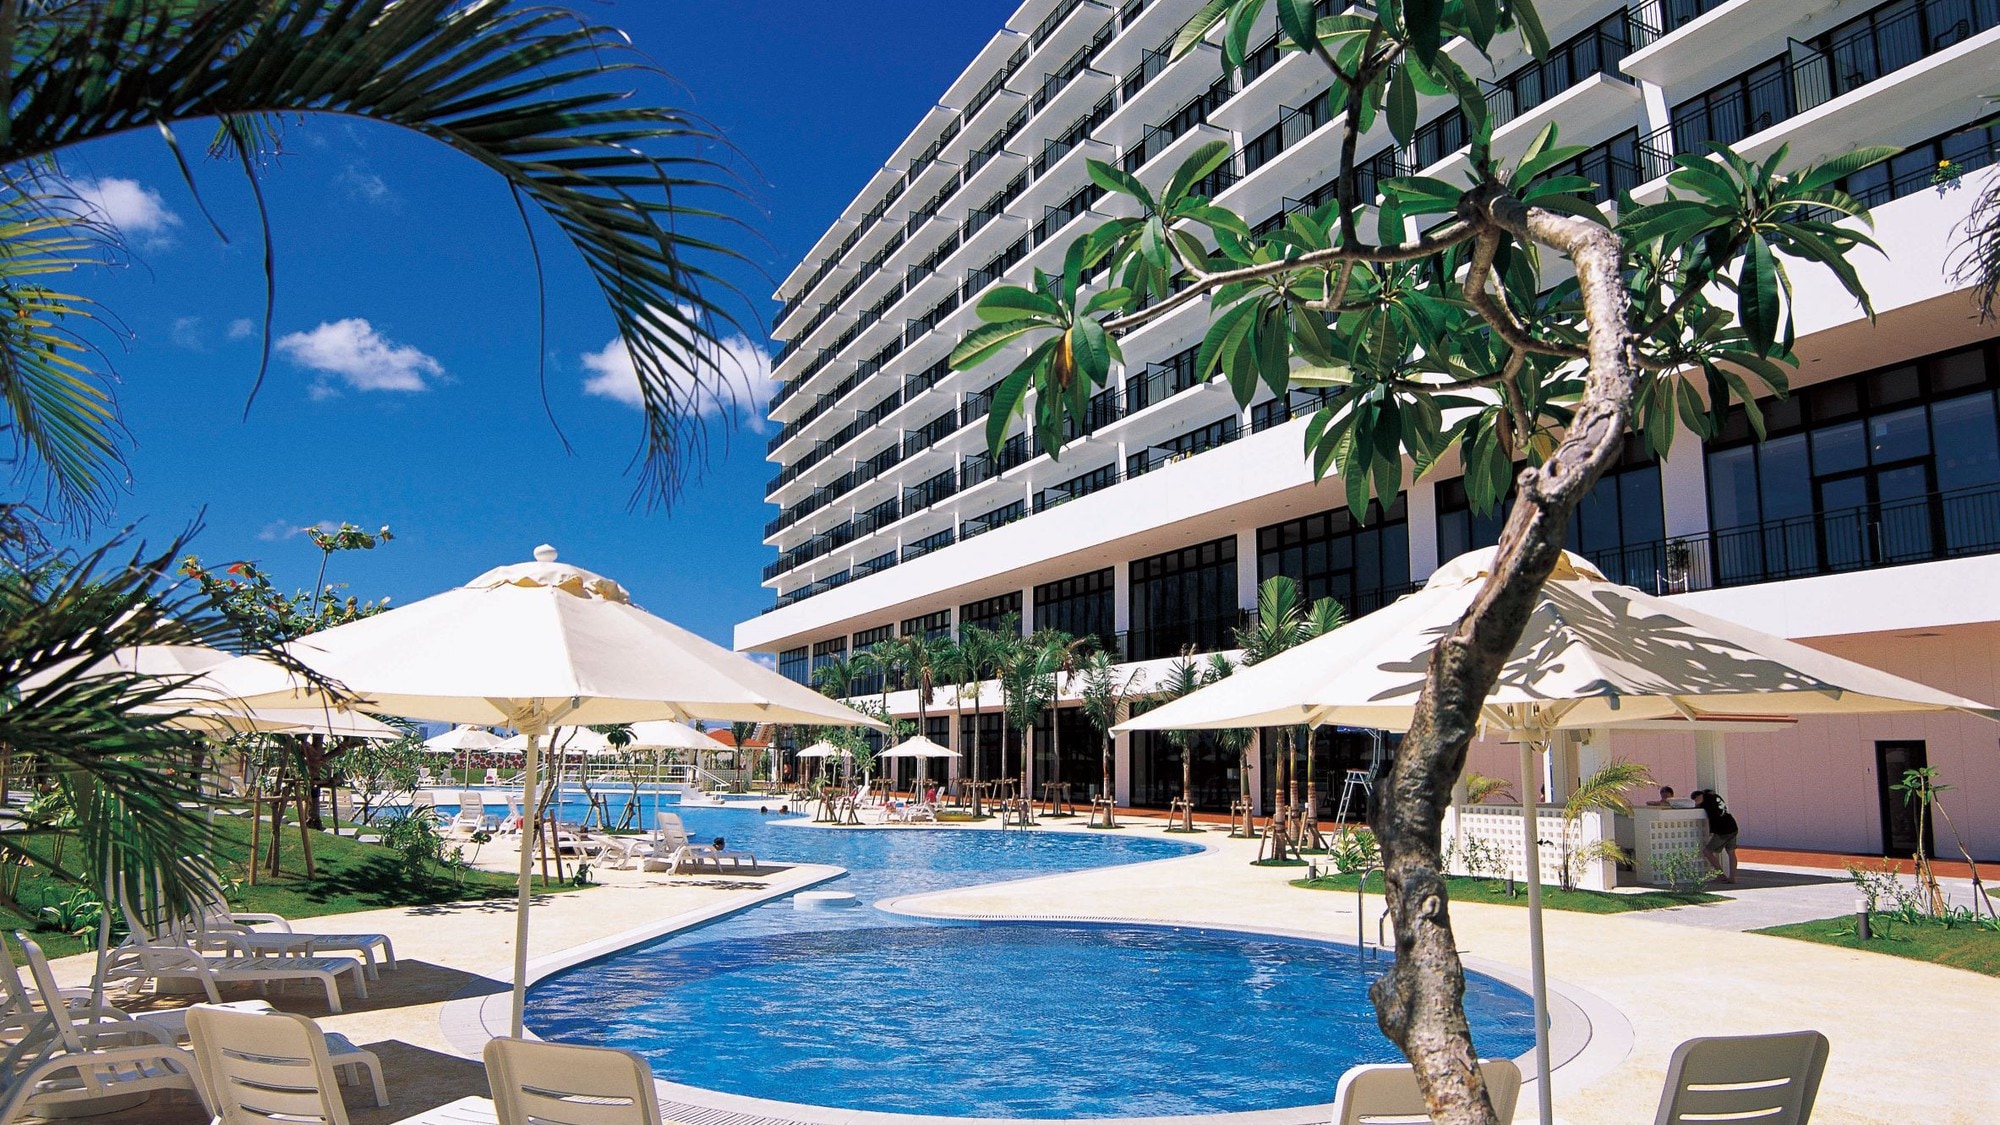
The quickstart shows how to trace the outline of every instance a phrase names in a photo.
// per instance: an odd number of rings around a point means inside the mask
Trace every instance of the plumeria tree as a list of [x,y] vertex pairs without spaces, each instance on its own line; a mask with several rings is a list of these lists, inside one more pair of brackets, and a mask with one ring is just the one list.
[[[1371,990],[1382,1028],[1413,1062],[1435,1121],[1492,1123],[1462,1003],[1464,985],[1441,867],[1440,823],[1488,694],[1562,548],[1566,522],[1632,431],[1663,457],[1678,425],[1708,435],[1734,402],[1761,431],[1756,394],[1785,391],[1794,333],[1788,270],[1829,269],[1865,311],[1870,305],[1848,256],[1869,247],[1863,206],[1836,186],[1841,177],[1888,154],[1864,149],[1809,167],[1793,167],[1785,149],[1757,162],[1725,150],[1679,156],[1658,202],[1598,207],[1591,182],[1565,169],[1583,151],[1544,128],[1515,159],[1502,159],[1492,143],[1495,124],[1468,61],[1491,62],[1504,36],[1545,57],[1549,45],[1531,0],[1398,0],[1321,18],[1310,0],[1207,0],[1176,37],[1177,55],[1216,39],[1223,68],[1241,68],[1255,34],[1274,14],[1284,51],[1309,54],[1324,67],[1340,153],[1332,201],[1261,236],[1203,189],[1230,156],[1226,142],[1201,145],[1160,184],[1094,160],[1089,175],[1110,197],[1114,216],[1068,246],[1060,273],[990,290],[977,305],[982,321],[952,352],[955,368],[1009,364],[993,393],[987,436],[996,450],[1020,418],[1050,454],[1123,358],[1120,337],[1193,303],[1204,305],[1209,325],[1197,354],[1196,377],[1223,375],[1240,405],[1305,384],[1326,389],[1323,405],[1305,428],[1304,452],[1316,474],[1339,481],[1356,516],[1398,492],[1408,459],[1420,474],[1455,451],[1473,504],[1489,511],[1516,485],[1491,577],[1463,620],[1435,646],[1411,726],[1372,816],[1384,855],[1399,956]],[[1385,132],[1406,150],[1426,99],[1462,110],[1471,139],[1464,177],[1388,176],[1364,196],[1360,139]]]

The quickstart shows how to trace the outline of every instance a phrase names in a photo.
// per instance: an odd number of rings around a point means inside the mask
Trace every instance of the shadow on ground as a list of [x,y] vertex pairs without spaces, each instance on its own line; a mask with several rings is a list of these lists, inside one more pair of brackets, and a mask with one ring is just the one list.
[[[447,997],[484,995],[508,989],[506,982],[418,960],[402,959],[396,971],[383,970],[379,979],[368,982],[369,997],[361,999],[343,982],[340,993],[345,1013],[389,1010],[436,1003]],[[316,983],[294,982],[284,987],[275,986],[261,994],[254,984],[223,984],[223,1000],[265,999],[278,1009],[318,1018],[329,1015],[323,989]],[[199,993],[150,996],[136,1002],[119,998],[120,1007],[133,1012],[182,1007],[207,1000]]]

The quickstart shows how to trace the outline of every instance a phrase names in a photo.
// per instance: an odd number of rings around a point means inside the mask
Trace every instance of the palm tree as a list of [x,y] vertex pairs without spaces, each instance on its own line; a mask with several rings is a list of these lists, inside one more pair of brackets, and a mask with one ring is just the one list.
[[[1625,854],[1613,840],[1599,840],[1584,849],[1573,846],[1577,823],[1586,810],[1599,809],[1630,816],[1632,808],[1625,794],[1632,788],[1651,785],[1653,780],[1647,767],[1624,759],[1614,759],[1581,781],[1565,802],[1563,813],[1564,832],[1561,842],[1561,885],[1564,890],[1574,890],[1573,862],[1578,864],[1601,858],[1625,861]],[[1531,804],[1523,811],[1530,819],[1536,815]],[[1539,872],[1530,872],[1528,877],[1539,879]]]
[[[928,707],[934,700],[940,669],[939,664],[944,647],[922,630],[900,638],[898,660],[906,685],[915,691],[918,714],[916,734],[928,736]],[[928,761],[920,759],[915,766],[921,784],[928,769]]]
[[[889,721],[889,696],[892,690],[899,687],[903,668],[903,645],[895,638],[885,638],[856,653],[853,658],[857,678],[878,677],[879,697],[879,718]],[[881,735],[881,748],[885,749],[893,743],[893,734]],[[863,762],[872,763],[873,754]]]
[[635,368],[646,421],[641,491],[656,500],[673,498],[705,444],[702,413],[717,404],[733,409],[738,390],[720,368],[715,326],[734,321],[706,292],[728,287],[702,259],[738,258],[704,231],[725,230],[736,221],[715,203],[740,195],[735,176],[712,156],[719,138],[708,123],[634,91],[644,82],[669,82],[618,33],[568,12],[511,2],[302,0],[177,0],[162,2],[13,0],[5,4],[9,122],[0,144],[8,191],[0,205],[0,287],[14,313],[0,328],[0,412],[57,511],[83,522],[103,511],[121,470],[122,431],[110,391],[84,364],[92,351],[75,335],[97,317],[95,304],[47,287],[47,279],[118,254],[114,233],[73,205],[55,162],[86,143],[142,129],[161,135],[192,189],[197,187],[172,130],[192,122],[217,129],[211,150],[239,167],[265,220],[265,361],[270,352],[272,241],[259,183],[280,132],[292,119],[322,114],[394,125],[447,146],[494,174],[513,196],[531,240],[535,210],[553,222],[594,278]]
[[[1079,693],[1083,712],[1101,736],[1101,796],[1115,803],[1114,775],[1115,761],[1115,741],[1112,729],[1122,719],[1129,700],[1143,685],[1145,677],[1143,669],[1134,669],[1121,679],[1116,660],[1108,653],[1100,649],[1090,653],[1081,666],[1082,687]],[[1115,813],[1108,813],[1105,827],[1115,827]]]
[[[1168,668],[1166,677],[1160,685],[1162,695],[1169,701],[1184,697],[1206,685],[1202,669],[1193,661],[1190,649],[1185,649]],[[1164,732],[1168,743],[1180,751],[1183,769],[1182,801],[1183,805],[1183,831],[1193,832],[1191,789],[1192,732],[1184,729]]]
[[953,686],[953,714],[948,742],[956,749],[963,727],[963,706],[967,683],[977,684],[977,676],[973,672],[965,650],[957,640],[947,637],[936,643],[934,661],[935,675]]
[[[202,645],[283,658],[247,638],[237,622],[191,582],[171,579],[184,539],[155,555],[137,547],[128,557],[114,557],[119,541],[85,554],[43,551],[0,555],[0,743],[11,756],[36,760],[59,804],[71,811],[61,822],[0,827],[0,868],[32,863],[97,895],[117,883],[147,890],[168,913],[186,910],[213,888],[214,873],[203,857],[212,851],[209,826],[196,810],[203,802],[195,739],[172,725],[179,716],[169,697],[183,682],[99,667],[109,656],[145,645]],[[33,912],[0,892],[0,905],[28,918]]]
[[975,624],[961,627],[958,645],[968,682],[975,684],[973,734],[971,748],[971,768],[970,781],[973,787],[973,816],[983,815],[978,785],[981,780],[981,697],[984,681],[991,675],[997,676],[1005,654],[1005,637]]
[[1050,709],[1052,767],[1048,781],[1055,784],[1061,782],[1060,732],[1061,688],[1074,680],[1084,655],[1096,641],[1091,637],[1077,637],[1057,629],[1045,628],[1036,631],[1028,642],[1036,674],[1045,681],[1038,693]]
[[850,696],[853,683],[861,674],[853,659],[843,655],[831,658],[813,669],[811,676],[813,687],[824,695],[837,699],[845,699]]
[[[1027,797],[1026,786],[1033,749],[1033,729],[1046,702],[1045,679],[1036,658],[1038,653],[1016,630],[1002,635],[997,678],[1002,698],[1002,776],[1022,781],[1022,798]],[[1007,768],[1007,734],[1010,725],[1022,733],[1021,772],[1017,775]]]
[[[1345,610],[1335,598],[1321,598],[1308,606],[1295,579],[1281,574],[1265,580],[1258,589],[1256,618],[1252,624],[1236,631],[1244,666],[1254,665],[1343,625],[1346,620]],[[1280,728],[1281,747],[1278,756],[1278,777],[1274,781],[1274,793],[1279,793],[1288,808],[1297,807],[1299,799],[1296,756],[1293,727]],[[1307,738],[1307,765],[1306,824],[1315,824],[1318,800],[1311,738]],[[1247,800],[1247,768],[1242,772]]]

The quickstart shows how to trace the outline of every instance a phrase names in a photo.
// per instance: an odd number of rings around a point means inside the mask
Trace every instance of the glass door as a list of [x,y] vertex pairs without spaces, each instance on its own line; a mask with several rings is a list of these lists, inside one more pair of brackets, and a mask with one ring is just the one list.
[[1898,858],[1913,855],[1921,842],[1927,855],[1933,852],[1930,825],[1927,820],[1919,833],[1917,807],[1905,800],[1904,794],[1891,788],[1901,781],[1906,771],[1927,766],[1926,744],[1922,741],[1879,741],[1875,744],[1878,794],[1881,812],[1882,848],[1885,857]]

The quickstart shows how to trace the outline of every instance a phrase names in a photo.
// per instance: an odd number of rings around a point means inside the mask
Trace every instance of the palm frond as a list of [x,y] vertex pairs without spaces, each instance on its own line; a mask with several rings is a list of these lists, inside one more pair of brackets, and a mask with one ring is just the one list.
[[1565,803],[1564,819],[1575,820],[1585,810],[1596,808],[1626,814],[1631,813],[1631,805],[1625,795],[1630,789],[1653,784],[1653,778],[1645,765],[1622,759],[1614,759],[1581,781]]
[[[709,294],[733,291],[710,264],[738,256],[712,234],[742,225],[729,209],[742,195],[717,132],[701,118],[636,95],[637,86],[667,80],[617,32],[559,10],[497,0],[83,0],[17,7],[7,76],[10,113],[0,124],[0,166],[14,168],[49,159],[74,145],[139,128],[171,135],[177,122],[232,122],[229,145],[255,145],[261,124],[290,115],[350,115],[397,126],[436,140],[489,169],[559,229],[591,271],[636,369],[645,419],[640,496],[671,501],[705,454],[704,407],[737,408],[739,394],[714,342],[719,326],[736,327],[736,319]],[[241,165],[256,187],[257,165],[244,150]]]
[[[0,745],[40,761],[73,817],[63,829],[29,824],[0,830],[0,863],[29,859],[61,878],[99,892],[118,881],[154,890],[171,907],[186,907],[212,885],[208,825],[190,806],[200,796],[193,752],[197,737],[172,727],[179,714],[170,697],[183,684],[116,668],[106,658],[144,644],[200,644],[230,649],[239,638],[235,626],[189,583],[171,577],[184,540],[155,555],[137,547],[122,563],[113,557],[122,545],[116,541],[82,557],[60,554],[7,562],[0,572]],[[55,848],[59,831],[81,847]]]

